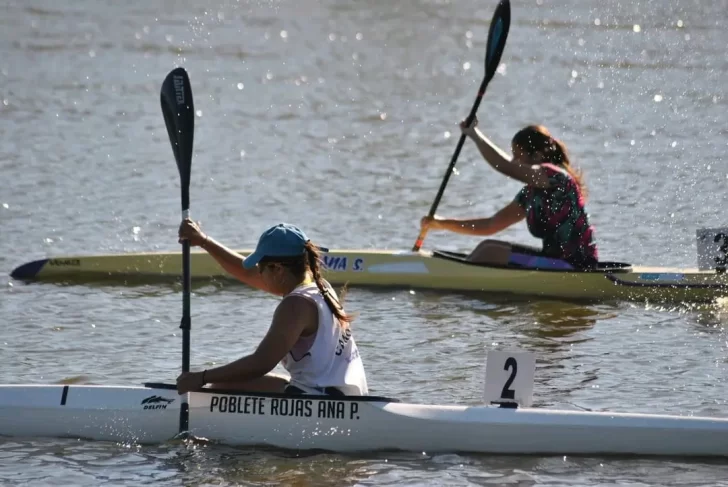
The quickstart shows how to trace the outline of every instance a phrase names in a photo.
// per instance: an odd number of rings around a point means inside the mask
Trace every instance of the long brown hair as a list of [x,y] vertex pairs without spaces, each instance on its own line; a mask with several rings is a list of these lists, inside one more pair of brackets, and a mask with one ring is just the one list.
[[310,271],[318,288],[329,308],[339,322],[341,328],[348,328],[355,317],[346,313],[343,308],[343,299],[346,293],[346,285],[340,292],[340,298],[338,299],[331,293],[329,288],[321,275],[321,258],[320,249],[314,244],[308,241],[303,255],[294,257],[263,257],[259,264],[264,264],[277,263],[287,268],[290,272],[303,281],[307,271]]
[[584,180],[582,171],[573,167],[569,158],[565,144],[553,137],[546,127],[542,125],[529,125],[515,134],[512,140],[512,144],[518,147],[529,156],[534,156],[538,151],[542,158],[542,162],[550,163],[564,168],[568,173],[576,182],[583,197],[586,198],[588,192]]

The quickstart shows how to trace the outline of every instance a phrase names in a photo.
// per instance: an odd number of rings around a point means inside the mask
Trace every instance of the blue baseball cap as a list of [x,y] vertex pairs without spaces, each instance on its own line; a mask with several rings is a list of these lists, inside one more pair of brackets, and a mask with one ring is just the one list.
[[305,246],[309,240],[305,233],[294,225],[284,223],[280,223],[266,230],[260,237],[255,251],[245,258],[243,262],[243,268],[250,269],[254,267],[265,257],[291,257],[303,255],[305,251]]

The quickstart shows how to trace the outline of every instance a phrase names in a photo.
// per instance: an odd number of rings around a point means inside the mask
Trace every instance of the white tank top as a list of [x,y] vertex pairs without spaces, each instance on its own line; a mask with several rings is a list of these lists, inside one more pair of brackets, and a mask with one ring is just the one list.
[[[283,358],[282,364],[291,376],[290,384],[309,392],[315,392],[326,387],[336,387],[347,395],[368,395],[368,388],[362,360],[349,328],[342,329],[315,283],[301,285],[287,296],[295,295],[302,296],[316,304],[318,309],[318,327],[312,344],[308,351],[301,356],[293,356],[296,347]],[[328,292],[338,300],[335,292],[327,282]],[[302,340],[310,340],[307,336]]]

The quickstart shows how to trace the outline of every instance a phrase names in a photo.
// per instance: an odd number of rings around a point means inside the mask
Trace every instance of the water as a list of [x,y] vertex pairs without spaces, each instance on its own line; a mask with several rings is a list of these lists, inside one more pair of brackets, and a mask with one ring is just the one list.
[[[181,63],[189,71],[198,112],[192,176],[192,214],[209,234],[231,246],[252,247],[263,229],[281,219],[302,226],[316,242],[331,247],[410,248],[418,233],[418,219],[428,211],[458,138],[457,122],[467,115],[481,79],[486,34],[495,2],[453,1],[382,2],[327,1],[233,2],[56,2],[38,0],[3,2],[0,18],[0,311],[3,317],[1,383],[133,383],[174,380],[179,370],[181,295],[178,285],[139,286],[22,284],[7,277],[13,267],[29,260],[54,255],[178,249],[179,183],[159,105],[159,86],[169,70]],[[604,259],[677,266],[695,266],[695,228],[723,226],[728,168],[725,158],[728,60],[724,50],[728,2],[514,1],[512,26],[499,74],[492,80],[479,111],[481,129],[506,149],[511,135],[526,123],[541,122],[566,142],[590,187],[589,208]],[[353,290],[347,305],[360,314],[354,330],[365,360],[372,392],[417,402],[477,404],[481,395],[487,349],[520,347],[538,353],[534,404],[559,408],[726,415],[726,308],[659,308],[648,304],[586,305],[404,290]],[[173,443],[152,447],[73,441],[7,439],[0,442],[0,480],[6,485],[388,485],[728,485],[726,463],[673,459],[518,457],[412,454],[318,455]],[[252,350],[265,332],[277,300],[242,286],[203,282],[192,294],[193,369],[224,363]],[[467,143],[437,213],[455,217],[486,216],[508,203],[520,187],[491,170]],[[431,232],[424,247],[468,250],[476,239]],[[523,225],[504,231],[502,238],[534,244]]]

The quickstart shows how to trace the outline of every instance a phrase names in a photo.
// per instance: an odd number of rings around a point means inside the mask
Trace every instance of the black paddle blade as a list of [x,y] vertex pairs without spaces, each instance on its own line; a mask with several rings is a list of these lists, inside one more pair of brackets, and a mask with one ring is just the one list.
[[487,45],[485,62],[486,84],[490,81],[495,74],[500,62],[501,57],[505,46],[510,26],[511,14],[510,4],[509,0],[501,0],[498,5],[492,19],[489,30],[487,41]]
[[189,210],[189,191],[194,133],[194,106],[191,85],[186,70],[181,66],[171,71],[164,80],[161,90],[161,106],[166,126],[180,175],[182,190],[182,211]]

